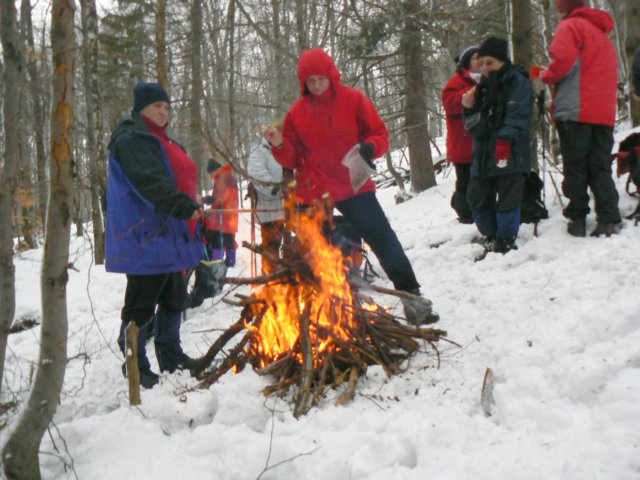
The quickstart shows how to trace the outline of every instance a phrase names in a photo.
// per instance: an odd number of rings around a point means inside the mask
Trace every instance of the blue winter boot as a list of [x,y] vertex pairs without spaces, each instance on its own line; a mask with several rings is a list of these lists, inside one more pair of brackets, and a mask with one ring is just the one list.
[[161,373],[167,371],[172,374],[175,370],[193,370],[196,366],[195,360],[187,356],[183,351],[180,344],[180,329],[182,312],[170,312],[160,307],[156,316],[155,327],[155,345],[156,355]]

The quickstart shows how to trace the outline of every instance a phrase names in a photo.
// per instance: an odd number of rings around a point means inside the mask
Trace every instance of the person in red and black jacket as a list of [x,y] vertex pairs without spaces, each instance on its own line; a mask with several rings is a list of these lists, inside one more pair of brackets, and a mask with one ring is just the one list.
[[237,180],[230,165],[223,166],[211,158],[206,167],[213,184],[211,195],[203,198],[204,203],[211,205],[211,209],[206,212],[206,227],[205,235],[212,260],[220,260],[224,258],[225,265],[229,267],[235,266],[236,260],[236,247],[235,236],[238,230],[238,221],[239,193]]
[[614,27],[614,21],[607,12],[588,7],[588,0],[557,0],[557,10],[562,16],[549,49],[552,63],[540,73],[542,81],[554,86],[553,114],[559,136],[564,169],[563,192],[570,202],[562,213],[569,219],[568,233],[583,238],[586,234],[586,218],[589,211],[588,187],[594,194],[597,225],[592,236],[617,234],[616,225],[622,221],[617,205],[619,198],[612,177],[610,156],[614,141],[613,132],[616,116],[618,73],[617,56],[614,44],[608,36]]
[[442,102],[446,116],[447,134],[446,144],[447,148],[447,162],[453,163],[456,173],[456,187],[451,199],[451,206],[456,212],[461,223],[470,224],[474,223],[470,207],[466,199],[467,189],[469,183],[472,158],[473,139],[464,128],[462,97],[465,93],[475,86],[479,77],[477,55],[478,46],[472,45],[465,48],[456,59],[457,65],[456,72],[448,81],[442,92]]
[[[301,96],[286,114],[282,133],[272,125],[265,128],[264,137],[271,143],[273,156],[283,167],[296,170],[297,185],[296,196],[302,204],[310,204],[328,194],[335,203],[336,207],[358,234],[372,249],[384,270],[396,289],[419,294],[419,286],[415,274],[399,240],[390,225],[375,195],[375,185],[370,177],[355,191],[351,181],[349,168],[341,162],[357,146],[361,161],[374,168],[373,160],[383,155],[389,148],[387,128],[369,99],[360,90],[341,84],[340,74],[332,58],[320,48],[302,52],[298,65],[298,74]],[[406,318],[416,324],[437,322],[440,317],[424,303],[407,299],[404,303]]]

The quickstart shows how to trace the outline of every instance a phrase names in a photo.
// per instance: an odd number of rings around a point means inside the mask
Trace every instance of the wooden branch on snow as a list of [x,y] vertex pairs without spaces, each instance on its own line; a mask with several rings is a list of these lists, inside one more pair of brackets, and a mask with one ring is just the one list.
[[126,368],[129,390],[129,394],[130,406],[141,405],[140,392],[140,374],[138,366],[138,341],[139,335],[138,328],[135,322],[131,321],[125,329]]

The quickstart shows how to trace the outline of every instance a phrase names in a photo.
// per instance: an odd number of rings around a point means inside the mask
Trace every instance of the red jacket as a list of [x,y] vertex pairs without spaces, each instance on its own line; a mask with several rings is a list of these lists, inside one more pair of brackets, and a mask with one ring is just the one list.
[[[271,149],[276,160],[286,168],[296,169],[297,186],[296,195],[304,204],[320,198],[327,191],[334,201],[346,200],[360,193],[375,191],[375,184],[370,178],[358,192],[354,192],[350,182],[348,169],[341,163],[347,152],[359,142],[370,142],[374,147],[374,159],[383,155],[389,148],[387,128],[370,101],[360,90],[340,84],[340,74],[330,56],[321,49],[313,49],[302,53],[297,67],[302,96],[291,108],[286,115],[283,127],[283,146]],[[321,96],[315,96],[307,92],[305,82],[312,75],[327,76],[332,84]]]
[[[172,170],[176,180],[177,188],[182,192],[186,193],[194,200],[196,199],[198,170],[196,164],[179,144],[170,139],[166,134],[167,127],[160,127],[143,115],[141,117],[150,132],[159,139],[169,159]],[[195,232],[197,221],[191,219],[188,221],[191,234],[195,237]]]
[[473,138],[465,131],[462,113],[463,112],[462,99],[463,94],[477,84],[470,75],[468,71],[464,69],[463,73],[457,72],[454,76],[450,78],[442,92],[442,101],[444,110],[446,115],[447,135],[446,143],[447,151],[447,161],[453,163],[470,164],[472,161],[472,156]]
[[571,11],[567,17],[559,22],[549,50],[552,61],[542,78],[542,82],[555,85],[554,116],[555,120],[571,120],[583,123],[599,124],[615,126],[618,76],[617,54],[614,45],[607,35],[614,29],[613,19],[606,11],[583,7]]
[[[238,217],[239,195],[237,181],[233,173],[233,169],[230,165],[226,165],[216,170],[213,174],[213,186],[212,195],[215,199],[215,203],[211,205],[211,209],[207,214],[207,229],[214,231],[222,231],[223,233],[234,234],[238,232]],[[224,213],[219,211],[223,209],[232,209],[237,211]]]

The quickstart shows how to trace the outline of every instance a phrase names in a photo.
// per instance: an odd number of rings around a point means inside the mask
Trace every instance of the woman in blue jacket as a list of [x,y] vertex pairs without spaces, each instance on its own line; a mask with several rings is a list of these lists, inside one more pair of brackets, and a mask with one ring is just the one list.
[[155,83],[140,83],[135,87],[132,116],[122,120],[112,135],[109,147],[107,193],[106,248],[106,271],[127,274],[125,301],[121,314],[121,326],[118,344],[125,353],[124,330],[132,321],[140,327],[138,347],[138,362],[141,386],[151,388],[158,383],[158,375],[151,370],[145,349],[147,325],[154,320],[155,349],[160,370],[172,372],[177,369],[193,369],[194,361],[183,352],[180,343],[180,321],[186,298],[186,287],[182,271],[196,266],[201,258],[203,246],[197,222],[202,210],[196,201],[197,167],[179,144],[167,137],[166,132],[169,117],[170,99],[163,87]]
[[490,37],[483,42],[478,51],[478,57],[482,78],[479,84],[463,96],[465,126],[474,138],[471,177],[467,193],[467,199],[472,210],[472,215],[478,229],[486,239],[485,247],[489,250],[503,254],[517,248],[515,241],[517,237],[520,223],[520,211],[525,174],[531,171],[530,146],[530,126],[533,98],[531,82],[521,66],[512,64],[508,56],[507,41],[498,38]]

